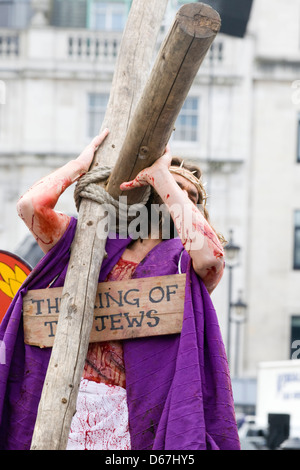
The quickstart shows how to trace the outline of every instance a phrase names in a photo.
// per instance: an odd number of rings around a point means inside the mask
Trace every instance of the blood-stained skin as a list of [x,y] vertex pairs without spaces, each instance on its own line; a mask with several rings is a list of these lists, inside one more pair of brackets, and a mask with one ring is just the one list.
[[167,148],[165,154],[150,167],[141,171],[134,180],[124,183],[119,187],[123,190],[128,190],[148,184],[152,185],[157,192],[168,209],[173,219],[178,234],[185,249],[191,257],[194,269],[204,282],[210,294],[219,282],[222,276],[224,269],[224,251],[217,235],[196,205],[198,197],[197,189],[193,183],[185,179],[182,175],[172,174],[167,170],[171,160],[169,148]]
[[104,383],[108,385],[116,385],[125,388],[125,369],[124,365],[122,343],[117,341],[112,341],[110,342],[93,343],[89,345],[83,376],[86,379],[94,381],[98,383]]
[[59,198],[66,189],[88,171],[96,151],[109,133],[107,128],[102,133],[94,138],[91,142],[76,159],[69,162],[49,175],[44,177],[32,186],[19,200],[17,204],[17,210],[20,217],[25,223],[34,236],[41,249],[46,253],[55,245],[62,236],[67,228],[70,221],[70,217],[54,210]]
[[[58,172],[44,178],[30,188],[19,200],[17,206],[18,214],[28,227],[41,248],[45,253],[54,246],[61,237],[67,228],[71,218],[67,215],[56,211],[54,209],[60,196],[73,181],[73,179],[65,175],[60,176]],[[70,161],[71,169],[72,171],[72,165]],[[77,168],[77,165],[73,165]]]

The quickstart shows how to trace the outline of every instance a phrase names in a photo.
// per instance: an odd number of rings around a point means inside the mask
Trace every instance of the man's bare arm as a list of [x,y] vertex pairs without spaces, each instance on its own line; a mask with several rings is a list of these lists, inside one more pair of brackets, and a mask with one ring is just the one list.
[[69,162],[49,175],[43,178],[33,185],[19,200],[17,204],[17,210],[19,215],[31,232],[45,254],[57,243],[64,233],[69,225],[70,219],[68,215],[55,211],[54,209],[59,198],[66,189],[88,171],[97,148],[103,141],[109,132],[106,128],[100,135],[95,137],[79,156],[78,158]]

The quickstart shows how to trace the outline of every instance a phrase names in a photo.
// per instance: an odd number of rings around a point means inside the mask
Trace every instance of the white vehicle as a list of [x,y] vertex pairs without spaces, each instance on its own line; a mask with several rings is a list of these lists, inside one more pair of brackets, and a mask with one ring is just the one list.
[[290,437],[300,437],[300,360],[296,360],[267,362],[260,363],[258,368],[257,385],[256,424],[268,429],[268,414],[288,414],[290,417]]
[[256,416],[245,416],[244,421],[239,430],[239,436],[242,450],[262,450],[267,448],[267,432],[268,430],[266,426],[261,426],[258,422],[257,424]]

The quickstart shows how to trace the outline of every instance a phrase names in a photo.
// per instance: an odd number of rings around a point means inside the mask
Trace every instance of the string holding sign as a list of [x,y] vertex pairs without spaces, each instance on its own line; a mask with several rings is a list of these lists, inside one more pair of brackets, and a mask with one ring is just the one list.
[[[121,281],[105,282],[99,283],[95,300],[93,325],[90,338],[90,342],[117,340],[139,337],[153,336],[180,333],[182,325],[185,293],[186,274],[171,275]],[[29,290],[24,297],[23,302],[24,339],[26,344],[37,346],[41,348],[53,346],[60,308],[63,287]]]

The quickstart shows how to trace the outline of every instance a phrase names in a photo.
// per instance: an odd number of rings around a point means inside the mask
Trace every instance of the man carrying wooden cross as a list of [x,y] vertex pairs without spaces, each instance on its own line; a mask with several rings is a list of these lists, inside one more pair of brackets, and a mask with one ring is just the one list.
[[[28,277],[15,297],[0,327],[0,346],[5,345],[6,364],[0,364],[0,449],[60,448],[79,449],[148,449],[161,450],[240,449],[228,367],[217,318],[209,295],[220,281],[224,265],[222,241],[210,226],[205,206],[206,198],[200,176],[172,159],[169,148],[162,154],[171,134],[174,119],[210,44],[220,25],[219,18],[203,4],[194,3],[181,8],[140,100],[141,105],[131,121],[106,191],[114,187],[129,195],[146,187],[152,188],[146,207],[149,212],[154,203],[161,203],[171,216],[179,236],[163,239],[163,225],[153,227],[142,237],[103,234],[106,256],[102,258],[96,250],[101,231],[93,239],[92,246],[86,246],[87,257],[99,260],[100,272],[82,295],[81,286],[97,268],[85,256],[80,265],[82,272],[73,272],[80,257],[74,257],[75,247],[73,240],[84,244],[94,222],[92,211],[102,214],[102,205],[90,205],[86,215],[83,211],[88,205],[81,203],[79,221],[54,211],[56,202],[64,190],[88,171],[95,152],[109,141],[108,130],[102,131],[79,157],[34,185],[18,202],[18,211],[46,254]],[[88,322],[82,322],[82,306],[90,314],[95,301],[93,290],[97,280],[103,284],[123,279],[126,284],[133,281],[180,274],[186,275],[182,328],[180,333],[130,339],[119,342],[91,343],[86,354],[89,332],[88,324],[92,316],[83,316]],[[25,344],[23,326],[23,299],[29,291],[65,286],[56,339],[63,348],[42,348]],[[134,155],[136,172],[115,184],[122,173],[123,155]],[[136,24],[141,28],[143,2],[132,2],[140,9]],[[120,109],[110,105],[116,112],[115,125],[128,120],[120,117]],[[128,76],[127,63],[118,68],[117,76]],[[65,289],[71,278],[73,287],[78,284],[79,293]],[[124,88],[118,80],[114,98]],[[76,413],[73,417],[73,397],[77,397]],[[133,49],[128,27],[128,50]],[[74,231],[80,223],[80,238]],[[144,39],[145,27],[149,24],[148,20],[141,30]],[[55,396],[50,406],[46,400]],[[130,97],[128,111],[133,106]],[[145,48],[141,47],[143,57]]]
[[[168,240],[162,240],[162,231],[149,234],[147,238],[109,238],[106,245],[107,257],[102,266],[99,281],[116,280],[187,272],[187,280],[184,319],[181,335],[170,335],[111,342],[90,343],[78,397],[76,414],[73,419],[67,449],[223,449],[239,449],[227,363],[216,317],[209,295],[221,279],[224,266],[223,248],[219,237],[210,226],[205,206],[206,198],[199,171],[195,177],[195,172],[173,163],[169,147],[166,151],[152,166],[141,171],[133,181],[123,183],[120,188],[125,190],[146,185],[151,187],[150,203],[159,199],[170,212],[179,236]],[[43,281],[55,286],[63,285],[68,258],[68,250],[73,239],[76,220],[54,210],[57,200],[66,188],[88,171],[95,151],[109,133],[105,129],[77,158],[35,184],[18,202],[18,212],[46,254],[42,264],[46,267]],[[48,356],[47,350],[34,349],[38,365],[37,373],[42,375]],[[24,414],[33,428],[35,406]],[[58,265],[47,274],[47,262]],[[33,383],[33,394],[41,387]]]

